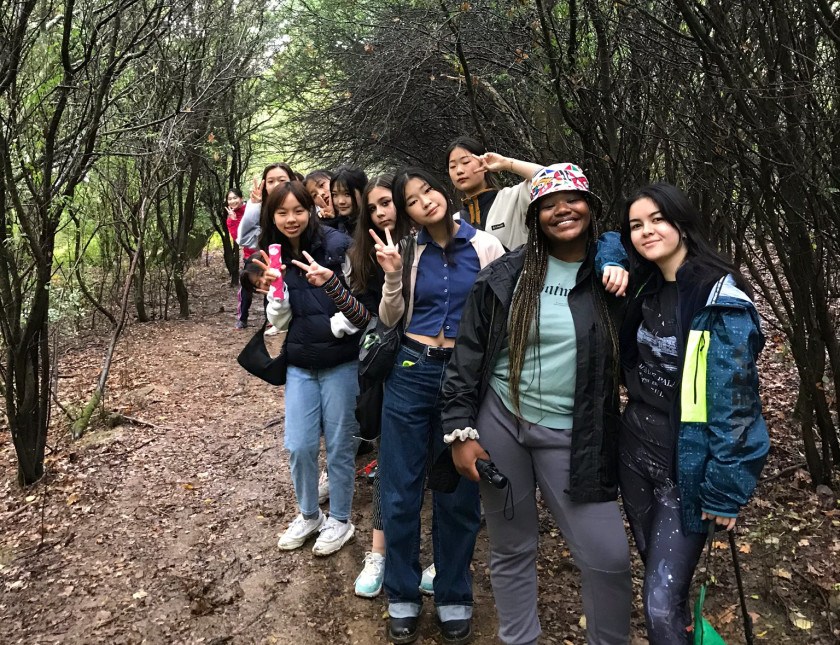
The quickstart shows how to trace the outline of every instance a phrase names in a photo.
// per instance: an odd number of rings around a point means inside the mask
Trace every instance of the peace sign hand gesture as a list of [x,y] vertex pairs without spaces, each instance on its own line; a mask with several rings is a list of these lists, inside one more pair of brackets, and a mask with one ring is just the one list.
[[292,260],[293,264],[303,271],[309,283],[314,286],[319,287],[323,286],[326,282],[330,280],[334,274],[333,271],[318,264],[310,254],[303,250],[303,254],[309,264],[296,260]]
[[393,272],[402,270],[402,259],[398,248],[394,243],[389,229],[385,229],[386,242],[383,242],[378,236],[373,229],[369,229],[369,232],[375,242],[376,257],[379,264],[385,272]]
[[227,206],[225,206],[225,210],[227,214],[227,216],[231,219],[237,219],[237,216],[235,211],[231,208]]
[[277,270],[270,267],[270,259],[268,255],[264,250],[260,250],[260,256],[263,258],[262,261],[253,256],[250,261],[262,269],[264,273],[256,280],[252,279],[256,293],[268,294],[271,285],[280,275],[285,273],[286,268],[285,264],[281,265],[281,271],[279,274]]
[[249,195],[251,203],[261,203],[264,181],[260,181],[257,177],[254,177],[252,183],[252,188]]

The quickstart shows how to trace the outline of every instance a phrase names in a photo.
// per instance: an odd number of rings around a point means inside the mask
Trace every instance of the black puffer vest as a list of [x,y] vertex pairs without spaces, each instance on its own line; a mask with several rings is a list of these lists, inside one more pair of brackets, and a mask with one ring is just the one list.
[[[287,334],[286,347],[289,365],[309,369],[329,368],[358,359],[360,332],[338,338],[332,334],[330,319],[338,310],[323,288],[310,285],[302,271],[288,261],[285,281],[288,288],[292,317]],[[323,225],[309,252],[318,263],[333,270],[344,283],[342,268],[347,250],[351,243],[351,237]]]

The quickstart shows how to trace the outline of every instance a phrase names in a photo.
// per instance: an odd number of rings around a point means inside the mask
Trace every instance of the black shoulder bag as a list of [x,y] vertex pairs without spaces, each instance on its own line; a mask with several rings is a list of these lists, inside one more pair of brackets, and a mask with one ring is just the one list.
[[[360,428],[359,435],[363,440],[374,441],[381,433],[381,420],[384,391],[384,381],[390,373],[401,345],[405,316],[397,324],[391,327],[385,326],[378,317],[372,318],[362,335],[360,343],[359,377],[360,385],[360,393],[356,403],[355,416]],[[403,298],[407,309],[410,291],[411,266],[413,262],[416,243],[411,237],[404,248],[402,280],[403,284]]]
[[360,342],[359,367],[360,376],[370,381],[384,381],[390,373],[397,355],[400,350],[411,287],[410,282],[412,267],[416,245],[414,238],[409,237],[403,253],[402,290],[406,310],[399,322],[392,326],[387,326],[377,317],[372,318],[362,335]]
[[287,359],[286,342],[284,341],[280,354],[272,359],[265,345],[264,334],[267,324],[267,319],[263,325],[250,340],[237,357],[237,362],[249,373],[275,386],[286,384]]

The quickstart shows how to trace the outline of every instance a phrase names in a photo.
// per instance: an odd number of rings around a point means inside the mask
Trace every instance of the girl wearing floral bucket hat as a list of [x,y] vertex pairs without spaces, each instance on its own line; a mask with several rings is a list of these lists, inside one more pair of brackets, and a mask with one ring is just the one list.
[[[490,569],[499,622],[499,640],[508,645],[535,644],[541,632],[537,609],[537,554],[539,534],[536,485],[563,534],[582,576],[582,593],[588,643],[603,645],[628,643],[632,594],[628,543],[617,501],[618,416],[619,412],[617,335],[613,320],[623,301],[607,293],[596,269],[596,221],[601,205],[580,168],[568,162],[541,168],[531,180],[526,244],[490,265],[479,277],[467,302],[443,389],[443,426],[455,468],[466,478],[480,483],[491,550]],[[478,477],[477,460],[492,461],[508,482],[501,490]]]

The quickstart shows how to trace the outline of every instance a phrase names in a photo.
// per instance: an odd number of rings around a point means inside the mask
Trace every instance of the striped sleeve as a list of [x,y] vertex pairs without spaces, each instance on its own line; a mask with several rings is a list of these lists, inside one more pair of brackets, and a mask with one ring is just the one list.
[[349,321],[353,325],[359,329],[364,329],[372,318],[370,311],[355,297],[351,293],[342,283],[334,272],[332,276],[323,286],[325,292],[332,300],[338,309]]

